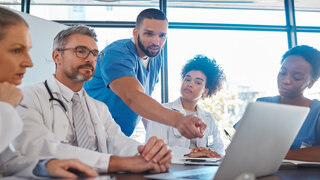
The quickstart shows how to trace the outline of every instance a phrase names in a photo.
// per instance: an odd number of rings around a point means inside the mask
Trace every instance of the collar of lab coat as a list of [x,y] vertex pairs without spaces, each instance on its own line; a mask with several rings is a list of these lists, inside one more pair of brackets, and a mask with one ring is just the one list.
[[48,80],[47,78],[47,81],[49,88],[53,94],[61,94],[55,78],[55,77],[54,73]]
[[[174,101],[170,103],[167,103],[167,105],[169,105],[172,110],[175,110],[185,115],[186,115],[186,112],[182,105],[181,99],[180,97]],[[206,112],[201,108],[197,105],[197,113],[199,118],[206,116]],[[206,117],[205,119],[207,119]]]

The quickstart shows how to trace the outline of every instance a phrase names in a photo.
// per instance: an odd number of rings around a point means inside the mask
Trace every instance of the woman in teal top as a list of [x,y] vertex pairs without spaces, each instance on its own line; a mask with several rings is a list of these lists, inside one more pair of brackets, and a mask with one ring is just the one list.
[[320,52],[316,49],[306,45],[301,45],[290,49],[282,56],[281,65],[282,65],[277,77],[278,89],[280,95],[273,97],[265,97],[257,99],[257,101],[271,102],[276,103],[293,105],[310,107],[310,111],[306,119],[294,141],[285,159],[291,159],[307,161],[320,161],[320,101],[315,99],[313,100],[306,98],[303,94],[307,88],[311,88],[318,79],[320,75]]

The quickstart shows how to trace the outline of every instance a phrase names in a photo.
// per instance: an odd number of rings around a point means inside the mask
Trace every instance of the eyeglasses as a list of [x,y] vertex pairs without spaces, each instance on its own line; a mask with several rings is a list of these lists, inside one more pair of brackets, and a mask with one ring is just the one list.
[[63,48],[65,49],[59,48],[57,48],[58,51],[73,50],[74,50],[77,57],[85,59],[90,55],[91,52],[94,57],[95,57],[97,61],[101,61],[103,59],[104,55],[104,53],[102,52],[97,51],[99,50],[91,50],[84,46],[75,46],[77,47]]

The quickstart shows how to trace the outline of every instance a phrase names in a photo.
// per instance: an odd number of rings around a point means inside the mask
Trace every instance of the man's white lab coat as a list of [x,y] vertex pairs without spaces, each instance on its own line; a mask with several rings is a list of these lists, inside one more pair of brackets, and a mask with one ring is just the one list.
[[[49,101],[50,97],[43,82],[38,84],[23,88],[24,99],[21,104],[26,107],[19,106],[17,109],[24,122],[24,128],[23,132],[15,141],[15,146],[20,152],[29,156],[51,156],[59,159],[72,158],[77,158],[83,162],[101,171],[107,171],[109,164],[110,155],[127,156],[132,156],[138,154],[137,148],[140,144],[136,141],[125,136],[118,125],[113,119],[106,105],[105,104],[90,97],[85,92],[85,97],[94,128],[97,140],[98,151],[94,151],[85,149],[70,145],[70,142],[67,142],[67,138],[68,130],[71,126],[67,114],[57,101]],[[48,81],[48,85],[52,92],[54,97],[62,100],[62,96],[54,77],[51,77]],[[70,104],[65,104],[68,110],[72,109]]]

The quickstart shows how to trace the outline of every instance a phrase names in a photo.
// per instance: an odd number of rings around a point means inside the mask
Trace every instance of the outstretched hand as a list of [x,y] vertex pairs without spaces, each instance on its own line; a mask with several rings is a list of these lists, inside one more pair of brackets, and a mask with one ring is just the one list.
[[193,115],[189,115],[185,116],[182,116],[177,122],[175,127],[178,129],[182,136],[183,136],[189,139],[196,138],[200,138],[204,136],[204,131],[206,128],[207,127],[205,123],[203,123],[201,119]]

